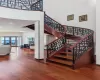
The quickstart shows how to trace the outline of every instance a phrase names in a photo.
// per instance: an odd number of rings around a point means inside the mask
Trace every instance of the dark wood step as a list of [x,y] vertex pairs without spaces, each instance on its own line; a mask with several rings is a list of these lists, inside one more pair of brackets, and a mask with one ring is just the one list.
[[72,52],[60,52],[61,55],[65,55],[72,54]]
[[54,58],[50,58],[49,61],[61,64],[66,65],[72,66],[73,65],[72,61],[63,60],[59,59],[52,57]]
[[75,41],[78,41],[82,39],[82,37],[73,35],[68,35],[67,33],[67,39],[71,39]]
[[57,54],[58,55],[54,55],[54,57],[61,59],[67,60],[71,60],[72,61],[73,60],[73,56],[70,56]]

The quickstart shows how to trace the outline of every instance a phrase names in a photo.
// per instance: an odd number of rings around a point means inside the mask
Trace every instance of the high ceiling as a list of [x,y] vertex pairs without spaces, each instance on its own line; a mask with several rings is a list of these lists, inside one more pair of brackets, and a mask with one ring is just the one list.
[[0,18],[0,32],[28,32],[32,31],[32,32],[34,31],[28,28],[22,28],[25,26],[30,25],[35,23],[35,21],[34,21],[20,20],[10,19]]

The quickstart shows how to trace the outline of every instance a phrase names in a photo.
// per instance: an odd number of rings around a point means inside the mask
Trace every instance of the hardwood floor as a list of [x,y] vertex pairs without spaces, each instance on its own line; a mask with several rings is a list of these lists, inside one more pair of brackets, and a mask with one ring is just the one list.
[[18,48],[12,48],[11,54],[6,56],[0,56],[0,80],[100,80],[100,67],[95,65],[96,64],[90,65],[89,65],[85,67],[75,70],[73,70],[67,67],[51,63],[45,64],[41,62],[35,60],[33,56],[34,56],[34,54],[30,54],[30,51],[21,50]]

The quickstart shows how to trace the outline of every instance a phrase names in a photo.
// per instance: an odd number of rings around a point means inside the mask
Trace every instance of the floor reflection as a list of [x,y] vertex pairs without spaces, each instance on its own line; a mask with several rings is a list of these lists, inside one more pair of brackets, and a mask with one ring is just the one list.
[[8,61],[12,60],[16,60],[21,57],[29,57],[29,56],[33,57],[34,53],[34,50],[26,49],[21,49],[18,47],[12,47],[11,49],[11,53],[9,55],[1,56],[0,57],[0,62],[2,61],[6,61],[10,60]]

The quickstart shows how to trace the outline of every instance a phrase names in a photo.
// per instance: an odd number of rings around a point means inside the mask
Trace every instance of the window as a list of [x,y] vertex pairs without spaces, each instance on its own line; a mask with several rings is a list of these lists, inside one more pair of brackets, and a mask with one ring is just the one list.
[[4,37],[0,37],[1,44],[4,44]]

